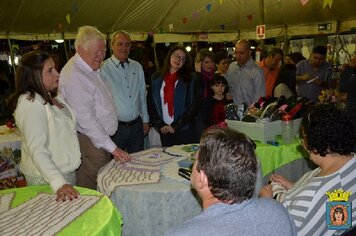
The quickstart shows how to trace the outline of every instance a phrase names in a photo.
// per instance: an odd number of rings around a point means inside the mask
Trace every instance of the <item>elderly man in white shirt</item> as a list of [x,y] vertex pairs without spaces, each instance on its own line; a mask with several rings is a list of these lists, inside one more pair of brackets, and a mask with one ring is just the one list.
[[110,137],[116,132],[118,127],[117,116],[110,91],[100,77],[100,67],[106,52],[106,45],[105,36],[98,30],[94,27],[88,26],[84,26],[79,28],[75,43],[76,53],[67,63],[62,70],[60,76],[60,90],[65,99],[74,110],[76,114],[78,123],[77,127],[82,159],[82,163],[76,174],[77,178],[77,185],[93,189],[97,188],[97,176],[99,169],[110,161],[112,154],[116,161],[123,162],[129,161],[131,158],[129,154],[117,147]]

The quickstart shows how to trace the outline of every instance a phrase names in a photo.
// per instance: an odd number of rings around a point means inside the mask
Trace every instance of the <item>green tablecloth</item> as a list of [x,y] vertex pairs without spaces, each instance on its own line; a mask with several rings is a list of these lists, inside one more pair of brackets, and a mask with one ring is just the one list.
[[[71,222],[55,235],[96,235],[111,236],[121,235],[122,217],[109,198],[96,191],[78,187],[74,187],[79,191],[81,195],[88,195],[101,196],[101,199],[87,210]],[[29,186],[31,187],[16,188],[0,191],[0,196],[10,193],[15,193],[15,196],[11,204],[11,208],[14,208],[29,200],[34,197],[39,193],[52,193],[52,192],[49,186]]]
[[286,164],[298,159],[307,158],[308,156],[307,152],[305,152],[300,144],[299,144],[297,138],[293,143],[289,144],[283,144],[280,136],[277,136],[276,142],[280,143],[276,146],[270,144],[266,144],[255,140],[257,146],[256,150],[256,154],[261,161],[262,168],[262,172],[263,176],[265,176],[276,169]]

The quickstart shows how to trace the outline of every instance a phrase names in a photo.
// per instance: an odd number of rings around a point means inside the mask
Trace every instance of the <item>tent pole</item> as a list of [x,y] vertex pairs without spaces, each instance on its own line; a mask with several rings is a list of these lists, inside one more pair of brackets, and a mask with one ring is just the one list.
[[[14,57],[15,58],[13,53],[11,41],[9,37],[8,32],[6,35],[7,39],[10,52],[11,65],[13,70],[14,77],[15,79],[16,78],[16,74],[15,63]],[[15,81],[15,90],[17,90],[18,86],[17,81],[18,80],[14,79]]]
[[[260,15],[259,20],[259,25],[264,25],[265,20],[264,17],[264,0],[259,0],[259,5],[260,13],[259,11]],[[259,42],[261,47],[265,46],[264,45],[264,39],[260,39]]]
[[155,42],[151,43],[153,44],[153,48],[154,56],[155,63],[156,71],[159,71],[159,66],[157,58],[156,45],[156,43]]
[[65,42],[64,32],[62,32],[62,38],[64,41],[63,43],[66,57],[67,62],[69,58],[68,55],[67,47]]
[[289,25],[285,24],[284,39],[284,48],[282,50],[284,51],[285,55],[289,54],[289,46],[288,31],[288,26]]

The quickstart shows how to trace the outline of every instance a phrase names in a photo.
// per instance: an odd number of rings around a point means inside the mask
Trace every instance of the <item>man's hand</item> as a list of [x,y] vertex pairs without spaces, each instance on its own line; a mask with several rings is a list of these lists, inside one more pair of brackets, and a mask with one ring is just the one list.
[[117,147],[112,153],[112,154],[114,157],[115,161],[122,163],[126,162],[131,161],[131,157],[128,153]]
[[145,134],[146,136],[149,131],[150,127],[149,123],[143,123],[143,128],[144,136]]

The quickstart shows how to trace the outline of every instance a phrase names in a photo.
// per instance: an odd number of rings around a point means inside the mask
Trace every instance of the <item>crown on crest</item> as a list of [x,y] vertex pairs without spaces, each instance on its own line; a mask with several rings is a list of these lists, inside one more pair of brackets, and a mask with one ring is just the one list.
[[348,201],[349,198],[351,194],[351,192],[346,192],[341,189],[337,189],[339,190],[335,190],[332,192],[327,191],[326,194],[331,202],[334,201]]

